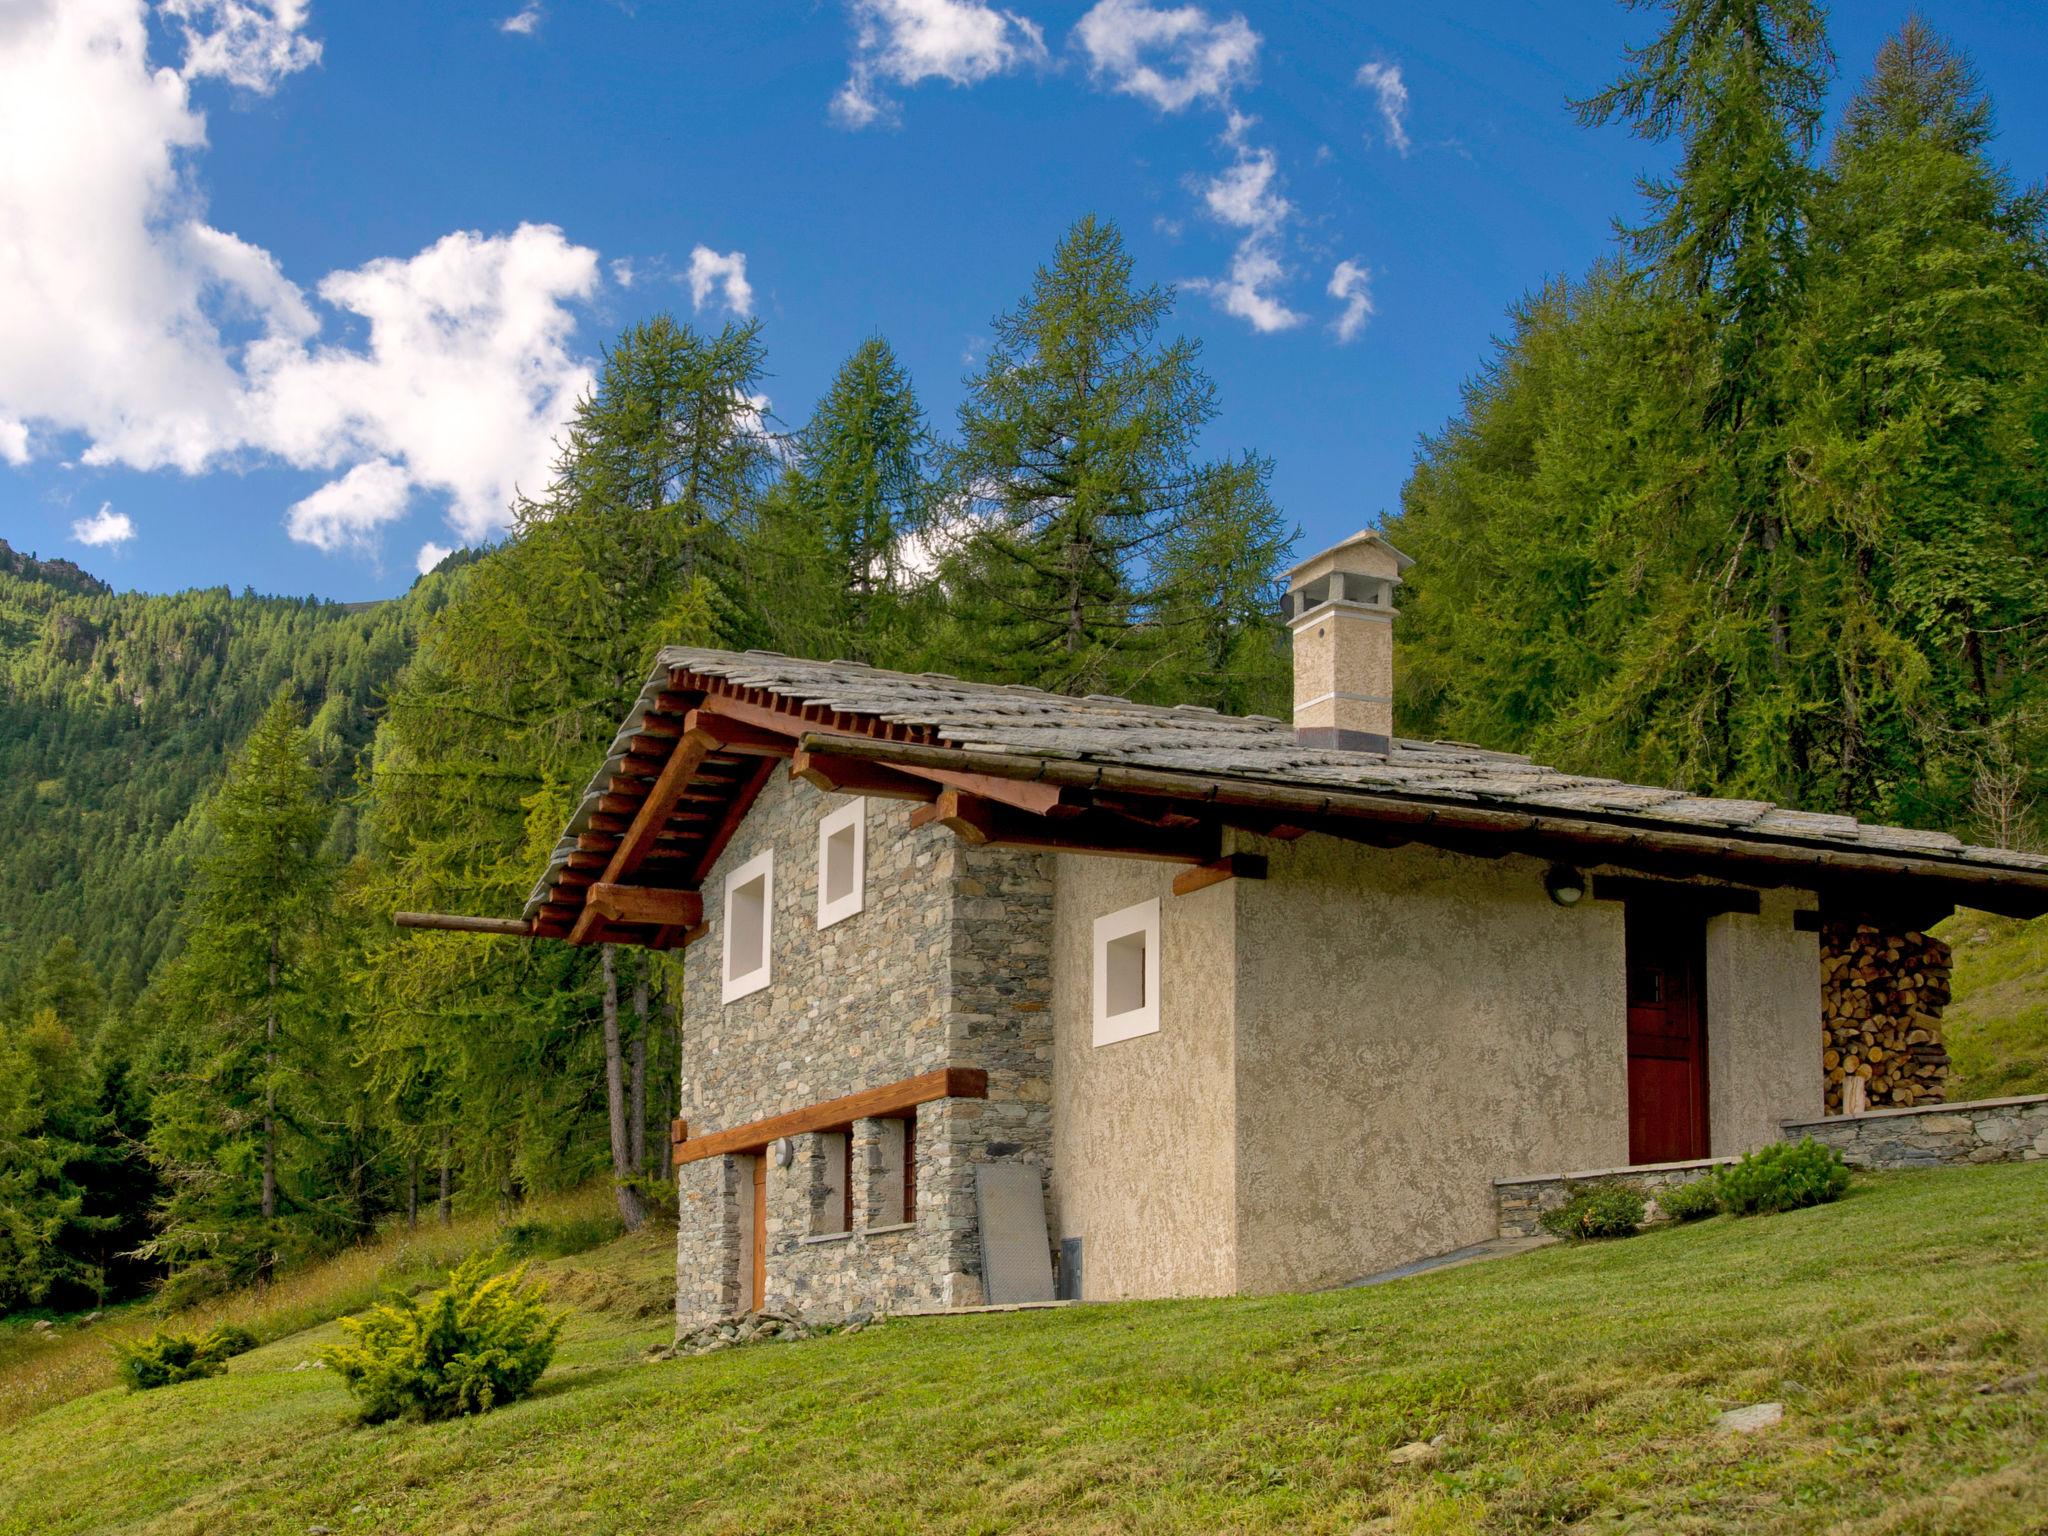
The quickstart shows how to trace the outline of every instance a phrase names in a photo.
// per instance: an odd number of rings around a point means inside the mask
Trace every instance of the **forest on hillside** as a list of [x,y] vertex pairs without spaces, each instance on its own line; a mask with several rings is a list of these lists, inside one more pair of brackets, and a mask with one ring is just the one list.
[[[165,1280],[185,1294],[247,1282],[397,1216],[499,1203],[608,1172],[629,1226],[672,1194],[663,1128],[675,1096],[677,956],[392,931],[393,909],[514,913],[662,643],[750,647],[1239,711],[1284,712],[1288,666],[1274,601],[1294,537],[1256,447],[1212,441],[1219,396],[1196,344],[1173,331],[1173,291],[1140,279],[1113,224],[1082,217],[1003,315],[949,431],[934,427],[886,339],[863,341],[801,427],[759,417],[767,344],[758,321],[706,332],[661,316],[618,336],[558,446],[557,479],[491,551],[448,562],[397,602],[361,608],[215,592],[117,596],[75,568],[0,551],[0,821],[22,876],[0,893],[0,1309],[81,1307]],[[1568,768],[1939,827],[2000,844],[2031,843],[2043,760],[2040,555],[2048,509],[2048,302],[2042,201],[1994,158],[1991,108],[1967,63],[1917,20],[1886,43],[1828,137],[1820,106],[1836,67],[1815,5],[1686,0],[1580,115],[1677,146],[1610,262],[1529,294],[1453,420],[1426,440],[1387,535],[1415,559],[1399,631],[1400,728],[1532,752]]]

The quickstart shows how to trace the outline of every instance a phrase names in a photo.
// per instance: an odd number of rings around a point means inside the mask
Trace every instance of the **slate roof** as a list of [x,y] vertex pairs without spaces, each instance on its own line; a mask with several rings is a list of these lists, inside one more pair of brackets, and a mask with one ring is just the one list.
[[677,669],[767,692],[795,709],[813,705],[914,730],[932,744],[970,750],[1363,793],[1530,812],[1565,813],[1671,830],[1907,857],[1953,866],[1958,877],[2002,871],[2048,874],[2048,856],[1970,846],[1945,833],[1870,824],[1845,816],[1797,811],[1762,801],[1717,798],[1562,772],[1521,756],[1452,743],[1396,739],[1385,754],[1303,747],[1288,723],[1264,716],[1235,717],[1197,706],[1156,707],[1107,696],[1068,697],[1026,686],[972,683],[938,673],[904,674],[843,661],[817,662],[769,652],[666,648],[526,909],[536,911],[646,714]]

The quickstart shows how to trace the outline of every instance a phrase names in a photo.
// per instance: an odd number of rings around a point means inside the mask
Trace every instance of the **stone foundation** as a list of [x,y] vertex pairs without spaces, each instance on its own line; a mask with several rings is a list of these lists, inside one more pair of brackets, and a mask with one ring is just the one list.
[[1499,1236],[1506,1238],[1525,1238],[1541,1235],[1540,1217],[1560,1207],[1581,1187],[1606,1183],[1624,1183],[1641,1192],[1649,1203],[1645,1221],[1662,1219],[1654,1201],[1658,1192],[1710,1177],[1735,1158],[1716,1158],[1494,1181]]
[[2031,1096],[1873,1111],[1858,1116],[1832,1116],[1821,1121],[1784,1123],[1784,1135],[1792,1141],[1808,1137],[1839,1150],[1851,1166],[1873,1169],[1898,1169],[1964,1164],[2029,1161],[2048,1158],[2048,1095]]

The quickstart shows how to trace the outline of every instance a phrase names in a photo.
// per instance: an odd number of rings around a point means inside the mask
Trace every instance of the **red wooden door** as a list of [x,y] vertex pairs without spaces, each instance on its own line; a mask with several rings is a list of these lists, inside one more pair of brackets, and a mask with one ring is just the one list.
[[1706,1158],[1709,1152],[1704,967],[1704,919],[1682,907],[1631,902],[1626,913],[1627,1018],[1629,1155],[1631,1164]]

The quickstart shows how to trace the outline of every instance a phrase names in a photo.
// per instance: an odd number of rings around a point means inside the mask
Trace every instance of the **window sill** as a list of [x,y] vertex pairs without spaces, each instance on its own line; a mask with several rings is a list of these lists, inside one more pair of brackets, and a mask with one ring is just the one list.
[[855,1234],[850,1231],[809,1234],[798,1239],[800,1246],[846,1241]]
[[865,1229],[866,1235],[875,1236],[902,1232],[915,1231],[917,1223],[913,1222],[902,1222],[878,1226],[872,1226]]

